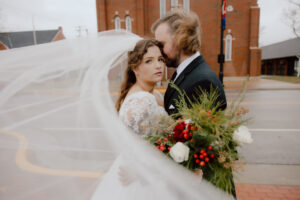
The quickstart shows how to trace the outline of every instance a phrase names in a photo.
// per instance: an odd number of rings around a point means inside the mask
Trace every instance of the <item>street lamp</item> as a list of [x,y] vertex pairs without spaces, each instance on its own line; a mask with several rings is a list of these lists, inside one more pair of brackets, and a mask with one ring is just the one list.
[[222,4],[221,13],[221,33],[220,50],[220,54],[218,56],[218,62],[220,65],[219,78],[222,84],[223,84],[223,70],[224,56],[225,58],[223,51],[223,37],[224,31],[226,27],[226,0],[220,0],[222,1],[221,6]]

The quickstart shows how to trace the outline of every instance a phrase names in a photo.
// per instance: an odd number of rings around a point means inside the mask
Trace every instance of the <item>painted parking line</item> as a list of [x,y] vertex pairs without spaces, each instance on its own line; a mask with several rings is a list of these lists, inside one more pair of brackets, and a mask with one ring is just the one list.
[[257,128],[255,129],[249,129],[250,131],[257,132],[300,132],[300,129],[269,129]]
[[35,103],[27,104],[22,105],[17,107],[12,108],[1,111],[0,110],[0,114],[2,114],[14,111],[21,109],[27,108],[39,105],[41,105],[54,102],[57,101],[70,98],[71,97],[60,97],[55,99],[43,101]]
[[[300,101],[243,101],[239,104],[242,105],[291,105],[289,104],[295,105],[299,105],[300,103]],[[232,104],[231,100],[226,103],[230,106],[230,104]]]
[[73,128],[75,127],[62,127],[60,128],[43,128],[43,130],[56,131],[97,131],[106,130],[103,128],[94,128],[90,127],[92,128],[86,127],[88,128],[81,127],[75,128],[77,127]]
[[62,110],[73,106],[81,102],[81,101],[85,101],[90,99],[83,99],[80,101],[78,101],[64,105],[60,107],[58,107],[52,110],[46,111],[48,112],[41,113],[32,117],[19,122],[13,124],[3,128],[5,130],[7,130],[12,129],[25,124],[30,122],[44,117],[48,115]]
[[16,153],[16,158],[15,156],[16,164],[20,169],[28,171],[33,173],[49,175],[62,176],[72,176],[88,178],[98,178],[102,177],[105,173],[97,172],[85,171],[73,170],[69,170],[53,169],[33,164],[33,163],[29,162],[27,158],[28,152],[28,141],[26,137],[20,134],[15,132],[9,131],[0,130],[0,133],[15,137],[19,142],[19,147]]

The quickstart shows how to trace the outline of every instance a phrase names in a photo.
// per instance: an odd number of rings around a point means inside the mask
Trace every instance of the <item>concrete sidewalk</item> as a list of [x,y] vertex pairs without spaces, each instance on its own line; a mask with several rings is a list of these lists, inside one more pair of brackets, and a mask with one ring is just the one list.
[[237,194],[238,200],[300,200],[300,165],[279,165],[257,164],[246,164],[244,171],[238,174],[236,172],[234,175]]
[[[272,80],[264,79],[260,77],[249,77],[251,78],[243,77],[224,77],[224,86],[225,90],[239,90],[241,89],[246,85],[247,90],[276,90],[295,89],[299,89],[300,91],[300,84],[287,83],[287,82]],[[163,82],[161,86],[157,88],[163,95],[165,91],[167,86],[167,82]]]
[[[300,200],[300,165],[268,165],[246,164],[245,167],[245,171],[239,174],[234,174],[237,196],[237,200]],[[224,87],[227,92],[238,90],[241,90],[245,84],[248,91],[251,90],[300,90],[300,84],[295,84],[272,80],[264,79],[261,77],[250,78],[244,77],[224,77]],[[165,81],[158,90],[163,94],[164,94],[167,84]]]
[[240,89],[246,84],[247,89],[250,90],[254,89],[259,90],[265,90],[284,89],[300,89],[300,84],[286,83],[288,82],[279,81],[264,79],[260,77],[249,78],[245,77],[224,77],[224,84],[225,90],[238,90]]

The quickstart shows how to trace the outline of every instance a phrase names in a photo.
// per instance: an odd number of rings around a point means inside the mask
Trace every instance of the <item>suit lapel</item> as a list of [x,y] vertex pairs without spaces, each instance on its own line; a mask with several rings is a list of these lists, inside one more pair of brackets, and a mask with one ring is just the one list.
[[[181,89],[180,86],[181,84],[185,79],[188,74],[203,61],[203,57],[200,55],[191,62],[184,70],[175,81],[175,85]],[[171,98],[176,91],[175,89],[170,86],[170,84],[169,83],[164,97],[165,107],[165,109],[168,110],[171,103]]]
[[[176,89],[170,86],[170,84],[169,84],[167,89],[165,95],[164,101],[166,102],[166,106],[169,107],[170,102],[170,98],[171,98],[174,92],[176,92]],[[179,87],[181,82],[184,80],[185,76],[185,74],[183,73],[181,73],[174,83],[177,87]]]

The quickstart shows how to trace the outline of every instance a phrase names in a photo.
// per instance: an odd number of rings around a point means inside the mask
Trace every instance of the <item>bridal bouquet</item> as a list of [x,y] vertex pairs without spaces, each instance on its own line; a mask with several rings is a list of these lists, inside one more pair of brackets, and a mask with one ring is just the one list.
[[[180,100],[177,104],[180,113],[172,117],[177,118],[171,130],[160,135],[149,135],[146,139],[156,146],[159,150],[172,158],[176,162],[193,171],[198,172],[202,170],[203,178],[232,195],[233,190],[232,177],[232,170],[236,170],[241,167],[241,163],[237,162],[240,156],[237,151],[237,147],[243,144],[252,142],[251,134],[248,129],[244,124],[248,121],[244,116],[248,111],[245,107],[240,107],[239,103],[232,103],[229,109],[223,110],[216,110],[220,104],[215,103],[217,95],[216,90],[209,93],[202,92],[199,98],[200,102],[192,103],[182,92]],[[190,101],[189,107],[186,101]]]

